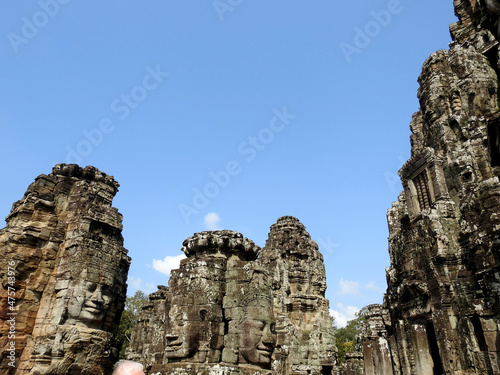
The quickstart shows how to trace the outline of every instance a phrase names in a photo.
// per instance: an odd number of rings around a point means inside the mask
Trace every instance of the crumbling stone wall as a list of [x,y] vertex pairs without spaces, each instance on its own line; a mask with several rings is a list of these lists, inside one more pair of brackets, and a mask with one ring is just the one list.
[[[388,349],[372,350],[371,357],[380,359],[392,356],[392,374],[500,374],[499,350],[500,302],[500,157],[500,121],[498,92],[499,52],[498,16],[492,5],[499,6],[499,1],[455,0],[455,10],[460,21],[450,26],[453,41],[448,51],[439,51],[430,56],[424,64],[419,79],[420,87],[418,94],[420,109],[410,121],[412,156],[399,172],[404,190],[388,213],[390,265],[387,271],[388,288],[384,305],[390,316],[390,321],[380,320],[380,337],[365,336],[365,347],[375,348],[375,344],[382,337],[387,337]],[[374,362],[365,356],[366,369]],[[367,324],[374,323],[372,315]]]
[[[128,357],[146,363],[153,374],[250,374],[254,375],[291,374],[333,374],[336,352],[327,301],[324,297],[326,286],[323,261],[317,247],[298,220],[291,217],[283,217],[273,226],[265,249],[261,250],[252,241],[233,231],[212,231],[198,233],[184,241],[182,249],[187,256],[181,263],[179,269],[172,271],[168,288],[164,287],[150,296],[150,301],[143,308],[129,348]],[[284,231],[288,231],[289,237],[284,237]]]
[[[115,208],[111,207],[112,199],[118,190],[118,183],[112,178],[92,167],[81,168],[75,165],[58,164],[54,167],[51,174],[38,176],[20,201],[14,203],[5,228],[0,231],[0,245],[2,256],[0,260],[0,347],[2,351],[0,362],[0,374],[109,374],[118,352],[112,345],[112,336],[124,305],[126,293],[126,281],[130,260],[123,246],[121,216]],[[9,280],[9,266],[16,270]]]

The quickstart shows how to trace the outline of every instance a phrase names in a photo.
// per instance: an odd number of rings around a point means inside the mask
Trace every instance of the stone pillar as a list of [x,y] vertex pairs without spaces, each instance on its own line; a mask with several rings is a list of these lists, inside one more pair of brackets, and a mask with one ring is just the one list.
[[417,375],[434,374],[434,363],[429,346],[428,337],[425,326],[421,324],[413,324],[412,327],[413,340],[415,347],[415,371]]
[[365,373],[375,375],[395,375],[393,364],[394,360],[388,332],[388,328],[391,328],[391,323],[388,311],[384,309],[382,305],[374,304],[368,306],[364,316],[365,320],[362,327],[362,331],[360,337],[363,349],[364,359]]

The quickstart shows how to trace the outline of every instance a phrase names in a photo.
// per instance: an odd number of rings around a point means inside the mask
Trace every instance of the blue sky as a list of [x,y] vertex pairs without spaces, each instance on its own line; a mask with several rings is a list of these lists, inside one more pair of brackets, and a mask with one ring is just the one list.
[[449,48],[449,24],[456,21],[451,0],[295,1],[232,0],[200,1],[109,1],[42,0],[38,1],[3,1],[0,5],[0,95],[1,159],[0,212],[5,216],[37,175],[50,173],[53,164],[64,162],[92,165],[113,176],[122,184],[113,204],[124,216],[124,242],[133,260],[129,275],[129,295],[139,288],[147,293],[168,282],[167,271],[179,255],[183,240],[196,232],[214,228],[237,230],[263,247],[270,227],[281,215],[296,215],[319,245],[325,257],[330,305],[340,324],[361,306],[382,302],[388,258],[386,212],[401,190],[396,172],[410,155],[409,124],[412,114],[418,109],[417,80],[423,62],[433,51]]

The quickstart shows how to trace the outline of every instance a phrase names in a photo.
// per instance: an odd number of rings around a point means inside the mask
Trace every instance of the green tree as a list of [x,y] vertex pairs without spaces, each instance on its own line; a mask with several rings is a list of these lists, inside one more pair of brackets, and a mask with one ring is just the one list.
[[354,351],[357,341],[357,339],[361,331],[362,323],[364,320],[364,313],[368,310],[365,306],[356,314],[356,318],[348,322],[346,326],[341,328],[335,328],[336,344],[338,352],[338,359],[339,365],[345,361],[345,354]]
[[132,332],[137,322],[137,317],[143,304],[148,301],[148,297],[141,291],[139,290],[132,296],[126,298],[124,310],[121,317],[118,330],[115,337],[115,344],[119,351],[119,358],[124,360],[126,350],[130,342]]

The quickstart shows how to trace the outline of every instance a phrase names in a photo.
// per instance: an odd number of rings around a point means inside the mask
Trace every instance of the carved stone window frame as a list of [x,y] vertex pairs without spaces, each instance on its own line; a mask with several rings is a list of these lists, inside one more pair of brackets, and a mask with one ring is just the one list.
[[[440,199],[449,199],[442,165],[442,159],[436,156],[434,150],[430,148],[425,148],[420,152],[412,156],[402,168],[399,172],[404,189],[410,217],[414,217],[418,215],[425,209],[431,209],[434,203]],[[421,202],[424,194],[427,196],[427,200],[424,199],[425,202]]]
[[420,212],[424,209],[430,209],[432,205],[435,201],[435,196],[433,187],[432,178],[426,165],[413,175],[407,182],[411,195],[412,204],[413,208]]

